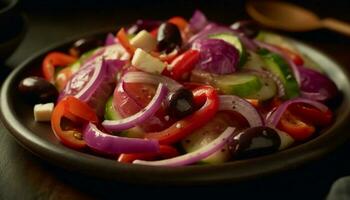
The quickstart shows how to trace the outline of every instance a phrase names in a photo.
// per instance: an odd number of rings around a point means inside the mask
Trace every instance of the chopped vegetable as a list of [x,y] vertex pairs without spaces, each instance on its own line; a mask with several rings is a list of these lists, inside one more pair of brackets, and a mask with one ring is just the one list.
[[199,61],[196,68],[212,73],[221,74],[228,74],[237,71],[239,60],[239,53],[237,49],[233,46],[222,40],[216,39],[204,39],[198,40],[192,45],[192,48],[200,52],[200,56]]
[[149,104],[142,110],[132,116],[131,116],[127,118],[116,120],[106,120],[102,122],[102,126],[107,130],[112,132],[113,131],[122,131],[133,127],[137,125],[139,125],[145,121],[155,113],[161,106],[162,102],[166,96],[168,91],[167,92],[167,88],[162,84],[159,84],[158,88],[153,98]]
[[51,120],[51,126],[53,131],[55,135],[63,144],[75,149],[80,149],[85,147],[86,143],[83,139],[83,134],[81,130],[77,127],[68,130],[64,130],[61,125],[63,118],[67,118],[74,123],[79,123],[79,124],[88,122],[97,123],[98,119],[94,111],[85,103],[73,97],[69,96],[59,102],[54,109]]
[[176,122],[171,126],[163,131],[151,133],[146,134],[145,137],[151,139],[156,139],[162,144],[172,144],[179,141],[191,133],[198,128],[202,127],[206,123],[213,118],[217,110],[218,110],[219,104],[218,96],[214,88],[206,86],[196,88],[193,92],[195,104],[200,105],[205,102],[203,106],[198,110],[191,115],[184,118]]
[[76,61],[76,57],[71,56],[60,52],[52,52],[48,54],[43,61],[42,65],[42,69],[44,78],[52,83],[54,82],[54,78],[55,68],[58,67],[65,67],[72,63]]

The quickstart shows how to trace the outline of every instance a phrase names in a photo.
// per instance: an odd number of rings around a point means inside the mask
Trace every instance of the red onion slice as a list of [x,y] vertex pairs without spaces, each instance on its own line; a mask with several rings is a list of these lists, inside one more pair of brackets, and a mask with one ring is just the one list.
[[106,38],[105,42],[105,46],[113,45],[117,43],[116,40],[115,36],[111,33],[109,33]]
[[277,48],[269,44],[256,40],[253,41],[259,46],[259,47],[264,48],[274,53],[276,53],[282,56],[288,63],[288,64],[293,72],[295,78],[298,84],[300,85],[301,83],[300,72],[299,74],[298,66],[290,59],[289,58],[286,54]]
[[89,123],[84,129],[84,140],[89,147],[100,152],[108,154],[134,153],[159,152],[159,144],[157,140],[151,140],[132,138],[121,137],[107,134],[101,131],[93,124]]
[[235,128],[231,127],[228,127],[221,135],[207,145],[193,152],[189,153],[176,157],[168,159],[157,161],[150,161],[136,160],[132,163],[135,164],[147,165],[156,166],[163,166],[174,167],[187,165],[195,163],[207,157],[216,152],[222,148],[226,145],[229,138],[233,136]]
[[318,109],[323,112],[326,112],[328,109],[328,107],[323,104],[316,101],[311,100],[302,98],[298,98],[294,99],[286,101],[277,108],[273,113],[268,116],[266,121],[267,125],[274,127],[276,127],[280,120],[282,116],[288,107],[292,104],[298,103],[302,103],[310,105]]
[[172,79],[165,76],[163,76],[155,75],[143,72],[138,71],[136,72],[130,72],[126,73],[123,77],[123,81],[126,83],[145,83],[157,85],[161,83],[167,87],[170,91],[175,91],[181,88],[182,86],[181,84]]
[[110,94],[112,93],[114,85],[114,79],[116,72],[122,68],[125,64],[125,61],[117,60],[103,60],[102,57],[98,57],[84,64],[84,65],[79,71],[74,74],[63,90],[60,94],[58,101],[66,96],[73,96],[77,98],[91,106],[96,112],[98,116],[102,116],[104,108],[104,104]]
[[325,93],[319,92],[311,92],[301,91],[301,95],[304,99],[305,98],[317,101],[324,101],[328,99],[329,97],[329,95]]
[[232,95],[220,95],[219,97],[220,103],[219,110],[229,110],[234,111],[239,113],[244,117],[246,118],[250,126],[250,127],[263,126],[264,122],[262,117],[259,113],[250,103],[243,99],[239,97]]
[[144,122],[154,115],[156,112],[162,105],[163,100],[167,97],[168,89],[161,83],[160,83],[155,94],[153,98],[147,106],[143,109],[137,113],[129,117],[118,120],[106,120],[102,122],[102,126],[107,130],[112,132],[113,131],[122,131],[131,128]]
[[192,17],[190,18],[189,23],[189,28],[192,33],[196,33],[203,29],[208,22],[208,21],[205,15],[199,10],[195,10],[195,11]]

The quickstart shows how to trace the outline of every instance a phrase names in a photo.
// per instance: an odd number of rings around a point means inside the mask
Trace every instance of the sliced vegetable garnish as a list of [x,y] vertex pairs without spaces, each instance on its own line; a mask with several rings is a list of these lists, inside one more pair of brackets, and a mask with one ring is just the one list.
[[315,131],[315,127],[312,125],[303,121],[298,117],[291,113],[287,110],[283,114],[277,126],[280,130],[284,131],[289,134],[292,138],[298,141],[304,141],[312,136],[312,135]]
[[121,28],[117,34],[116,36],[121,45],[132,55],[133,55],[136,49],[135,47],[131,45],[128,37],[126,32],[125,32],[124,28]]
[[189,29],[194,33],[196,33],[203,29],[207,24],[208,22],[206,17],[200,10],[196,10],[193,15],[190,19],[189,22]]
[[199,61],[196,68],[212,73],[219,74],[229,74],[237,71],[239,60],[239,53],[237,49],[233,46],[222,40],[218,39],[200,39],[202,40],[197,40],[193,43],[192,48],[200,52],[200,56]]
[[115,36],[111,33],[109,33],[106,38],[105,42],[105,46],[113,45],[117,43],[116,40]]
[[329,109],[325,112],[323,112],[316,108],[306,104],[301,104],[294,104],[290,105],[288,109],[291,110],[289,111],[303,120],[303,121],[312,123],[313,124],[323,127],[328,125],[332,122],[333,118],[333,114],[331,110]]
[[74,96],[87,103],[93,108],[94,108],[99,116],[102,116],[103,114],[104,105],[113,89],[115,80],[115,73],[119,70],[125,65],[125,61],[117,60],[104,60],[100,57],[98,57],[88,62],[76,73],[73,76],[70,80],[66,85],[63,91],[60,93],[59,100],[68,95]]
[[157,85],[161,83],[169,89],[169,91],[175,91],[182,87],[182,85],[174,80],[165,76],[156,75],[144,72],[138,71],[134,72],[130,72],[126,73],[123,77],[123,81],[126,83],[145,83],[150,84]]
[[109,154],[132,153],[152,152],[154,153],[159,151],[159,143],[155,140],[150,140],[134,138],[130,138],[115,136],[100,131],[94,124],[90,123],[84,128],[84,138],[86,145],[93,149],[98,151],[101,153]]
[[300,85],[301,78],[300,80],[300,76],[297,65],[296,65],[286,53],[286,52],[280,49],[279,49],[272,45],[256,40],[255,39],[255,43],[260,47],[266,49],[283,57],[287,62],[289,66],[293,73],[295,79]]
[[191,115],[184,118],[176,122],[171,126],[163,131],[151,133],[147,133],[144,137],[151,139],[156,139],[162,144],[171,144],[175,143],[179,141],[191,133],[198,128],[202,127],[203,125],[213,118],[218,109],[219,105],[219,101],[218,96],[214,88],[209,86],[203,86],[197,88],[193,90],[195,104],[198,105],[204,104],[200,109],[196,111]]
[[177,149],[171,146],[165,145],[160,145],[159,148],[159,152],[153,153],[142,153],[124,154],[124,153],[119,156],[118,159],[119,162],[127,163],[131,163],[136,160],[149,160],[166,159],[174,157],[179,155],[179,153]]
[[274,74],[269,71],[261,69],[262,70],[251,69],[247,69],[246,72],[259,76],[263,78],[270,79],[274,81],[277,87],[278,91],[278,97],[283,97],[285,94],[285,89],[283,84],[280,78]]
[[306,98],[313,100],[320,101],[324,101],[332,98],[337,95],[338,90],[336,86],[328,77],[321,73],[311,69],[309,69],[305,67],[298,67],[298,69],[300,73],[301,80],[300,84],[301,90],[301,95]]
[[44,77],[44,78],[52,83],[54,83],[54,78],[55,68],[58,67],[65,67],[70,64],[76,61],[77,59],[78,58],[59,52],[50,52],[44,59],[42,65],[42,69]]
[[262,117],[256,109],[247,101],[239,97],[231,95],[220,95],[219,98],[220,103],[219,110],[229,110],[237,112],[246,118],[248,122],[251,127],[259,126],[263,126],[264,124]]
[[170,72],[170,76],[175,80],[180,80],[188,78],[189,75],[192,70],[193,70],[200,58],[200,54],[199,51],[190,49],[190,50],[187,51],[175,58],[169,66],[168,69]]
[[61,126],[62,118],[65,117],[71,120],[75,123],[86,123],[88,122],[97,123],[98,119],[94,111],[85,103],[71,96],[68,96],[57,104],[52,114],[51,122],[51,126],[54,133],[57,138],[65,145],[75,149],[80,149],[85,147],[86,145],[85,141],[83,140],[83,136],[82,132],[77,129],[63,130]]
[[279,77],[283,84],[285,89],[285,97],[288,99],[293,98],[299,96],[300,91],[299,86],[299,81],[293,75],[293,73],[290,67],[285,61],[279,54],[268,52],[270,51],[263,50],[259,52],[263,59],[266,65],[265,67],[270,71],[276,75],[278,77]]
[[298,103],[302,103],[310,105],[320,110],[320,111],[324,113],[328,112],[329,108],[323,104],[315,101],[302,98],[297,98],[295,99],[294,99],[286,101],[279,106],[277,108],[267,119],[266,121],[267,125],[276,126],[280,120],[283,114],[290,105]]
[[162,103],[166,96],[168,92],[168,90],[164,85],[160,83],[154,96],[150,103],[143,109],[137,113],[129,117],[118,120],[106,120],[102,122],[102,126],[107,130],[112,132],[113,131],[122,131],[133,127],[137,125],[139,125],[150,118],[150,117],[154,115],[157,110],[161,107]]
[[158,161],[148,161],[136,160],[132,162],[135,164],[147,165],[158,166],[167,166],[171,167],[182,166],[195,163],[209,156],[222,148],[226,145],[229,138],[233,136],[235,128],[231,127],[228,127],[219,137],[207,145],[193,152],[185,154],[184,155],[168,159],[166,159]]

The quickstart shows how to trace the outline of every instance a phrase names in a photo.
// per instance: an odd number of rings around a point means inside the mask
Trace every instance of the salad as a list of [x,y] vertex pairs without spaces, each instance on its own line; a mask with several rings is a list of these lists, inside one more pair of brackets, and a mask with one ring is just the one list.
[[20,82],[19,91],[29,102],[34,103],[34,117],[36,121],[47,121],[51,123],[52,131],[60,142],[69,148],[113,159],[118,162],[157,166],[181,166],[195,164],[214,164],[228,162],[271,154],[311,140],[319,135],[333,120],[333,113],[327,103],[338,95],[338,90],[334,82],[323,73],[315,62],[301,52],[288,39],[261,30],[251,21],[239,21],[228,27],[211,21],[198,9],[189,20],[176,16],[165,21],[139,20],[131,26],[118,29],[116,34],[109,33],[104,41],[92,38],[86,38],[76,41],[67,52],[54,51],[47,54],[42,63],[42,77],[27,77]]

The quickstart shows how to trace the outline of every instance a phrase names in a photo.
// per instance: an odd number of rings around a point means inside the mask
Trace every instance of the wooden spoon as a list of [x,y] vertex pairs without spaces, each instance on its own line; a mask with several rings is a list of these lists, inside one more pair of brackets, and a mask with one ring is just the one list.
[[320,28],[327,28],[349,36],[350,36],[350,24],[331,18],[320,19],[317,15],[310,11],[292,4],[284,2],[278,1],[249,1],[246,5],[247,12],[251,17],[260,23],[266,26],[274,28],[282,29],[282,30],[299,32],[304,31],[308,31]]

